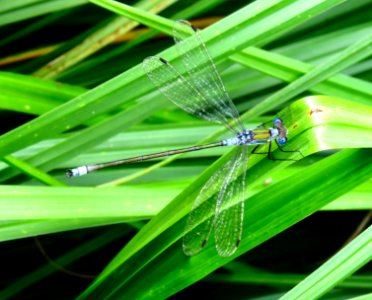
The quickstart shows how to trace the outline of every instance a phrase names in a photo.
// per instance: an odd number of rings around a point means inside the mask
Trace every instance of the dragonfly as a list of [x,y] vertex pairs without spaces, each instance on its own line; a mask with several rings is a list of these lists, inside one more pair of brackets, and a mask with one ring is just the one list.
[[[197,29],[187,21],[180,20],[175,22],[173,29],[173,35],[179,55],[186,70],[183,75],[165,59],[157,56],[148,57],[143,62],[144,70],[150,80],[164,96],[187,113],[203,119],[223,125],[232,133],[232,137],[213,143],[172,150],[92,165],[82,166],[67,170],[66,177],[80,176],[107,167],[139,162],[146,160],[217,147],[230,146],[235,146],[235,150],[230,159],[217,170],[206,182],[194,200],[194,204],[188,216],[183,241],[183,250],[186,255],[191,256],[201,251],[206,245],[213,230],[216,249],[220,256],[225,257],[233,255],[239,246],[242,238],[244,215],[245,189],[245,178],[248,161],[248,146],[255,146],[251,153],[267,154],[269,159],[273,159],[271,145],[274,140],[282,152],[299,152],[298,150],[292,151],[281,149],[287,141],[288,131],[281,118],[274,118],[272,128],[258,128],[251,130],[246,129],[240,119],[239,113],[228,94],[210,54]],[[258,146],[269,143],[269,151],[262,153],[256,151]]]

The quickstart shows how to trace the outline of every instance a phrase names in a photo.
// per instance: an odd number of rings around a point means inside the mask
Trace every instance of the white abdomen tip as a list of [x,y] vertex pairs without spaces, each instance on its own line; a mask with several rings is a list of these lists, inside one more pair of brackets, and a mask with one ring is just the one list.
[[73,177],[80,176],[84,175],[88,173],[88,169],[87,166],[82,166],[80,167],[79,167],[67,170],[65,174],[67,178]]

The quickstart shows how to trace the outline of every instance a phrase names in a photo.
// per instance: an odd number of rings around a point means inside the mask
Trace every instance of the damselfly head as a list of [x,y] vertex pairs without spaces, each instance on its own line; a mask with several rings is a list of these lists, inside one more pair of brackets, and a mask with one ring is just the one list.
[[274,126],[274,127],[278,128],[282,126],[283,126],[283,122],[281,118],[277,117],[278,118],[275,118],[273,122]]
[[279,145],[281,146],[285,144],[287,142],[287,138],[285,137],[279,137],[277,140]]
[[278,136],[277,141],[280,146],[284,145],[287,141],[287,137],[286,137],[288,132],[286,127],[283,124],[283,123],[282,119],[277,117],[276,119],[275,117],[273,124],[274,122],[274,127],[278,129]]

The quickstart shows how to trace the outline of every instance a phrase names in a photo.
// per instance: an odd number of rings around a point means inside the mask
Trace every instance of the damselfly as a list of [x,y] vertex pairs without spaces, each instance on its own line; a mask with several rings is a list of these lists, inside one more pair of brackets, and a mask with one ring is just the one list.
[[66,172],[67,177],[80,176],[107,167],[131,163],[193,151],[222,146],[237,146],[233,155],[218,171],[214,173],[201,189],[195,200],[193,208],[189,214],[183,241],[183,249],[186,255],[193,255],[199,252],[206,244],[213,229],[218,254],[225,257],[233,254],[239,245],[242,236],[244,209],[245,174],[248,161],[248,146],[255,146],[254,151],[260,145],[269,143],[268,157],[272,160],[271,149],[271,144],[273,140],[283,152],[299,152],[297,151],[286,151],[281,148],[287,141],[287,130],[280,118],[274,119],[272,128],[247,130],[240,121],[238,112],[226,91],[220,76],[208,51],[197,30],[188,21],[177,21],[174,26],[173,33],[177,48],[188,74],[182,75],[165,59],[155,56],[146,58],[143,63],[144,69],[149,78],[164,96],[182,109],[191,114],[223,125],[235,135],[233,137],[214,143],[173,150],[104,163],[77,167]]

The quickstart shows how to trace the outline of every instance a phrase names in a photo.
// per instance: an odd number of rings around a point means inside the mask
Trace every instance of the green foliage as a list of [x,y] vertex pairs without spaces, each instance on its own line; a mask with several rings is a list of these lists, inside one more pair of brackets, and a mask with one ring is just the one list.
[[[244,298],[264,297],[289,299],[344,298],[360,296],[371,292],[371,270],[366,265],[372,258],[371,227],[367,228],[349,244],[317,268],[309,264],[306,274],[296,274],[288,260],[281,263],[288,268],[283,272],[250,266],[243,254],[277,237],[280,233],[320,210],[370,210],[372,206],[371,161],[372,133],[372,85],[369,81],[372,74],[372,40],[369,1],[324,0],[320,1],[294,0],[257,1],[247,4],[243,1],[143,1],[128,4],[107,0],[75,1],[16,1],[0,6],[0,30],[8,35],[0,43],[5,50],[15,46],[0,62],[6,69],[0,73],[0,109],[5,120],[0,141],[0,181],[0,241],[6,241],[91,227],[122,223],[93,239],[86,239],[80,246],[55,260],[58,265],[66,266],[120,238],[129,240],[90,286],[80,293],[80,299],[91,298],[160,299],[169,297],[206,277],[209,282],[244,283]],[[222,19],[200,32],[248,129],[279,115],[289,130],[287,149],[299,149],[305,158],[296,153],[288,155],[295,161],[271,161],[260,155],[251,155],[248,167],[243,240],[237,252],[230,258],[218,257],[212,240],[196,257],[185,257],[181,244],[186,219],[196,196],[207,179],[231,157],[231,151],[224,149],[213,149],[175,156],[153,162],[104,170],[81,178],[66,179],[63,174],[66,168],[189,146],[218,140],[228,135],[223,128],[197,120],[176,108],[159,94],[143,72],[141,62],[146,56],[160,54],[183,72],[178,54],[170,43],[158,39],[158,32],[170,36],[174,19],[200,19],[201,25],[211,16],[225,14]],[[12,297],[58,270],[48,264],[17,279],[0,291],[0,298]],[[73,33],[58,42],[50,35],[43,39],[38,30],[68,26]],[[49,45],[52,50],[32,60],[27,60],[43,45]],[[299,256],[304,249],[295,240],[285,245]],[[119,35],[133,33],[122,45],[111,44]],[[266,291],[251,289],[262,282],[270,288]],[[139,23],[152,29],[147,32],[135,31]],[[223,298],[234,298],[233,285]],[[30,119],[19,125],[18,117],[29,115]],[[28,25],[16,31],[18,21]],[[357,275],[351,275],[363,267],[367,270]],[[213,272],[224,267],[228,274]],[[273,155],[285,155],[276,149]],[[30,42],[32,46],[28,47],[22,40]],[[42,41],[32,41],[37,35]],[[331,254],[323,253],[323,260]],[[90,18],[78,20],[83,15]]]

